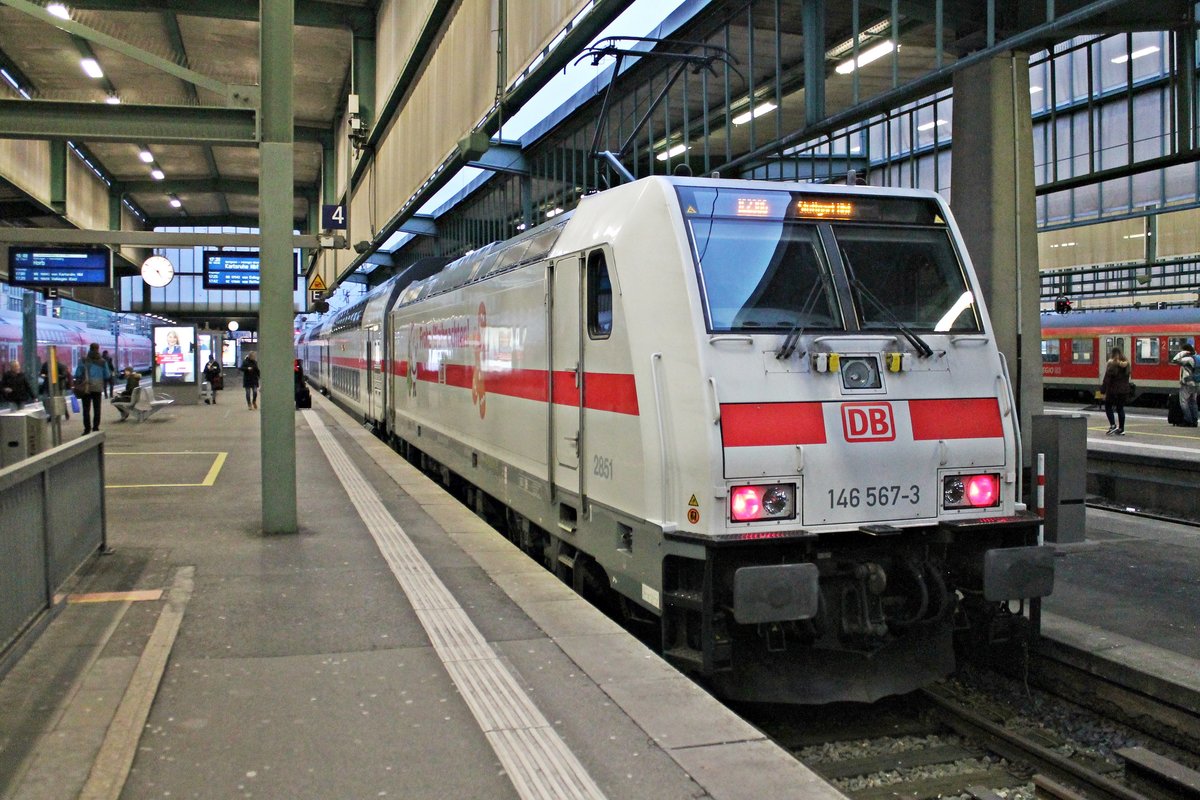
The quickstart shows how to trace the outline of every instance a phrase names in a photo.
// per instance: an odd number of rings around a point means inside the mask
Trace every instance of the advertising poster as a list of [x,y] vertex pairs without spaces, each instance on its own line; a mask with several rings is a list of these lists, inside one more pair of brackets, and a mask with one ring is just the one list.
[[191,326],[154,327],[155,371],[155,382],[162,384],[196,384],[196,328]]

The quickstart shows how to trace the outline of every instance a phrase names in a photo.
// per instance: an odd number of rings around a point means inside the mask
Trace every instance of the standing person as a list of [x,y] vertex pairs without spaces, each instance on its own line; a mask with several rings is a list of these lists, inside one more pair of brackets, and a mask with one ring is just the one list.
[[1197,426],[1197,417],[1196,353],[1193,345],[1185,343],[1180,351],[1172,358],[1172,362],[1180,365],[1180,377],[1179,403],[1183,416],[1185,426]]
[[111,378],[111,373],[101,354],[98,343],[92,343],[85,358],[78,364],[75,374],[76,385],[84,384],[84,394],[81,398],[85,434],[99,430],[101,411],[101,396],[105,383]]
[[212,355],[203,370],[204,379],[209,382],[212,391],[211,402],[214,406],[217,402],[217,392],[223,389],[223,379],[222,370],[220,365]]
[[240,368],[243,375],[243,381],[248,409],[257,409],[258,390],[260,379],[260,370],[253,352],[249,352],[246,356]]
[[113,394],[116,372],[116,368],[113,360],[108,351],[106,350],[102,352],[102,357],[108,368],[109,372],[109,376],[104,385],[104,397],[111,398]]
[[0,379],[0,401],[11,403],[18,408],[25,404],[34,400],[35,396],[32,389],[23,372],[21,363],[17,360],[12,360]]
[[1110,425],[1106,435],[1125,436],[1125,406],[1130,388],[1130,366],[1120,347],[1113,347],[1106,369],[1101,389],[1105,396],[1105,411]]

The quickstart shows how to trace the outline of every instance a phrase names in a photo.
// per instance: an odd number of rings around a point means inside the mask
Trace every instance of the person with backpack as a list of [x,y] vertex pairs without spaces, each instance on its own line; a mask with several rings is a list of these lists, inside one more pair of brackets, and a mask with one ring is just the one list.
[[99,430],[101,412],[101,395],[111,375],[108,365],[102,356],[98,343],[92,343],[86,356],[78,364],[74,375],[76,393],[81,402],[85,434]]
[[1180,366],[1179,385],[1179,405],[1183,415],[1183,425],[1189,427],[1196,427],[1198,418],[1197,411],[1196,360],[1195,347],[1185,342],[1180,351],[1170,360]]

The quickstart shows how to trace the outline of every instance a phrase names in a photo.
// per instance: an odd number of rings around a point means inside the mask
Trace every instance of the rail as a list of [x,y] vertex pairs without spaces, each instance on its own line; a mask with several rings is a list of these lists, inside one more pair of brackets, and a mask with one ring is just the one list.
[[104,484],[104,436],[96,433],[57,447],[0,470],[0,561],[0,675],[6,669],[25,633],[32,630],[43,613],[53,607],[55,593],[91,554],[106,547]]

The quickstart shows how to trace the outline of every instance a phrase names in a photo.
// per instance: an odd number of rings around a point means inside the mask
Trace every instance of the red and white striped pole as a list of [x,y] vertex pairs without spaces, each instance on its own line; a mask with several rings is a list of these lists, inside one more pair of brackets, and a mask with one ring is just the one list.
[[1044,545],[1044,524],[1046,512],[1045,505],[1045,453],[1037,453],[1037,479],[1036,502],[1036,511],[1040,520],[1038,531],[1038,546]]

